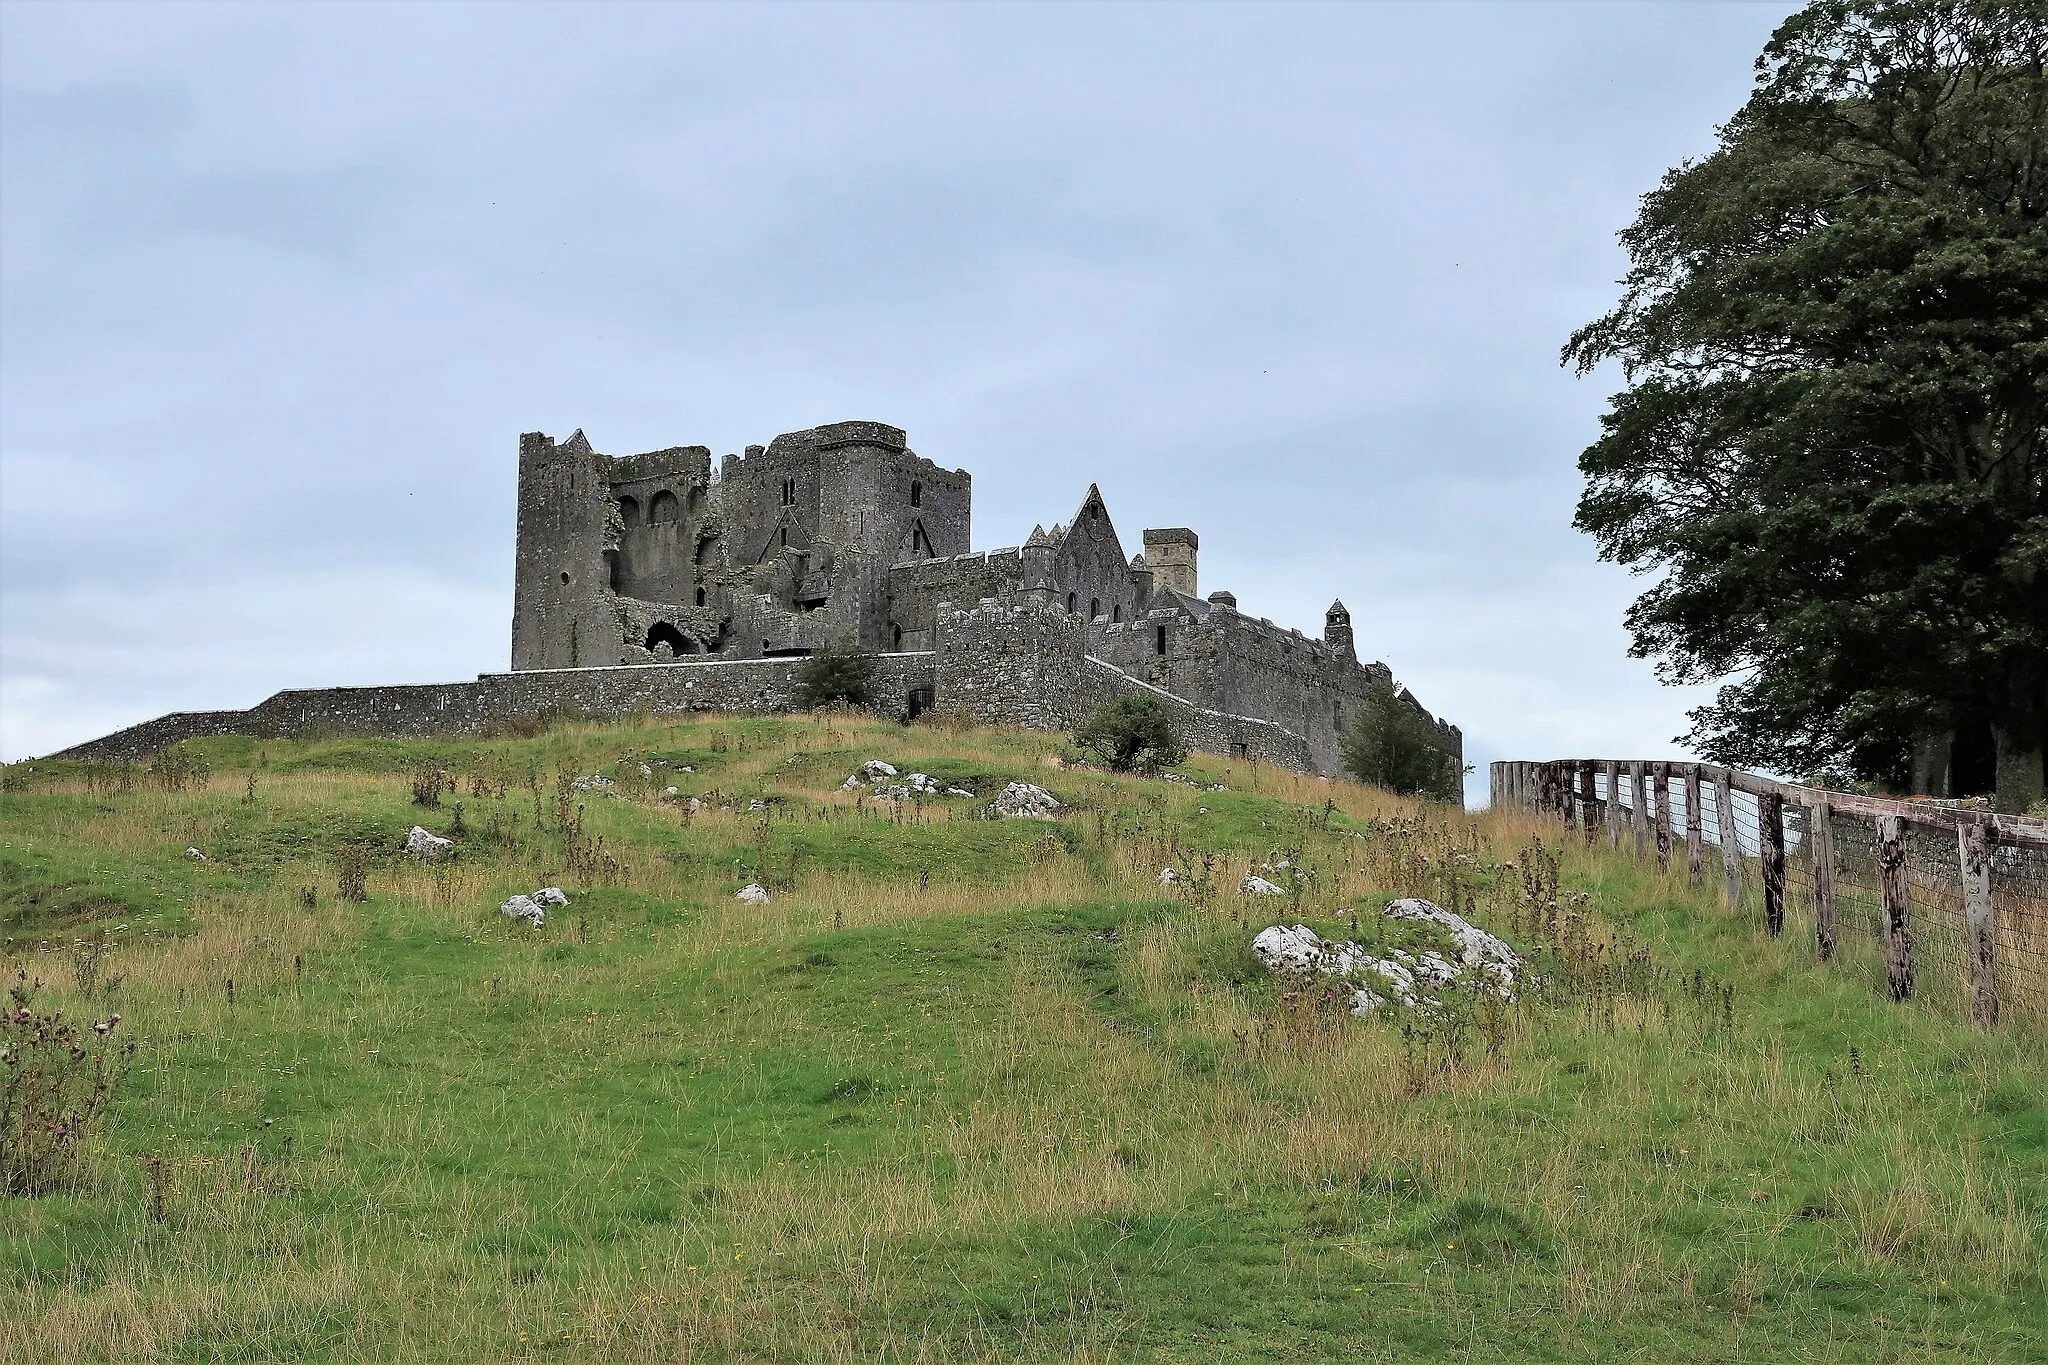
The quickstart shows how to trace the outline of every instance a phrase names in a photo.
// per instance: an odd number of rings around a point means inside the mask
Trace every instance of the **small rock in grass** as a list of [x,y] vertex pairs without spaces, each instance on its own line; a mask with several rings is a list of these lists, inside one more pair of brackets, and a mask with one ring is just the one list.
[[664,799],[675,799],[680,795],[680,791],[678,787],[674,786],[669,786],[664,789],[663,795]]
[[413,826],[409,833],[404,848],[404,852],[425,862],[441,862],[450,855],[454,847],[453,841],[433,834],[419,826]]
[[1277,896],[1287,894],[1283,888],[1266,879],[1255,874],[1248,874],[1239,885],[1239,894],[1247,896]]
[[531,896],[520,894],[511,897],[501,904],[500,909],[505,916],[526,921],[532,927],[537,929],[543,926],[546,910]]
[[196,847],[188,847],[185,852],[185,856],[190,860],[198,862],[209,862],[208,856]]
[[871,760],[862,764],[858,770],[841,784],[841,790],[853,790],[865,785],[881,781],[898,775],[898,771],[892,764],[879,760]]
[[990,809],[997,817],[1010,819],[1023,818],[1050,819],[1064,805],[1044,788],[1029,783],[1011,782],[991,803]]
[[1157,883],[1162,886],[1168,886],[1176,884],[1180,879],[1174,868],[1170,866],[1161,869],[1157,877]]
[[565,907],[569,904],[569,898],[559,887],[544,887],[532,893],[531,899],[542,906]]
[[770,893],[763,887],[757,883],[750,883],[735,894],[737,900],[749,904],[768,904],[771,899]]

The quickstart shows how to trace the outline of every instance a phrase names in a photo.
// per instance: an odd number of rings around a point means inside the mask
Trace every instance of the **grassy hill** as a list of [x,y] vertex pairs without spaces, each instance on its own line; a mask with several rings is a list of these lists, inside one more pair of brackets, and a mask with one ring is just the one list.
[[[1977,1033],[1940,999],[1889,1006],[1868,963],[1816,967],[1804,942],[1763,938],[1755,916],[1606,852],[1575,849],[1520,817],[1423,809],[1369,789],[1197,757],[1178,782],[1060,767],[1055,737],[826,718],[715,718],[680,724],[564,725],[527,738],[435,742],[211,740],[148,772],[39,763],[7,769],[0,834],[6,973],[42,981],[33,1006],[83,1020],[118,1012],[136,1061],[67,1190],[0,1202],[0,1360],[108,1360],[2042,1360],[2048,1352],[2048,1040],[2036,1025]],[[1272,922],[1380,942],[1390,896],[1430,896],[1528,952],[1542,978],[1516,1002],[1358,1020],[1312,989],[1267,975],[1249,941]],[[860,761],[879,758],[981,794],[889,805],[839,789]],[[1069,805],[1057,821],[984,819],[985,798],[1011,779],[1042,783]],[[571,896],[538,930],[498,914],[501,900],[549,884]],[[396,852],[413,823],[455,839],[459,858],[428,866]],[[1236,888],[1250,867],[1283,863],[1289,896],[1249,901]],[[364,870],[367,899],[338,897],[339,869]],[[768,906],[734,899],[750,880],[770,888]],[[415,805],[443,767],[453,790]]]

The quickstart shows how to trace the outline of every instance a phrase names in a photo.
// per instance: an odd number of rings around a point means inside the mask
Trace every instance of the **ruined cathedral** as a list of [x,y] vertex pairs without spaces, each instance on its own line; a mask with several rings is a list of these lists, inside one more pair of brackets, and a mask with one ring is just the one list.
[[[1347,609],[1334,602],[1318,639],[1243,613],[1229,591],[1199,592],[1197,535],[1181,527],[1143,531],[1141,552],[1128,554],[1099,492],[1091,487],[1071,517],[1009,549],[971,550],[971,477],[916,456],[897,427],[854,420],[786,434],[716,464],[702,445],[615,457],[596,452],[580,431],[560,443],[537,432],[520,437],[511,669],[460,682],[286,690],[244,710],[172,713],[69,749],[65,757],[134,759],[190,737],[481,734],[537,713],[602,716],[786,710],[800,704],[802,658],[841,641],[874,653],[878,706],[906,720],[940,707],[981,723],[1068,730],[1112,698],[1141,692],[1165,705],[1190,748],[1329,775],[1340,772],[1339,738],[1374,684],[1391,680],[1385,664],[1359,662]],[[1434,720],[1440,744],[1462,764],[1462,735]]]
[[[560,443],[538,432],[520,437],[512,669],[520,671],[799,658],[841,641],[884,656],[884,677],[901,692],[884,700],[907,719],[932,706],[956,707],[983,719],[1063,729],[1112,694],[1144,688],[1172,701],[1194,746],[1335,774],[1339,736],[1385,664],[1360,662],[1343,602],[1331,605],[1319,640],[1243,613],[1230,591],[1199,592],[1197,534],[1184,528],[1145,529],[1139,553],[1128,553],[1098,489],[1091,487],[1067,521],[1035,529],[1020,547],[971,549],[972,476],[917,456],[898,427],[853,420],[790,433],[717,462],[703,445],[614,457],[596,452],[580,431]],[[1463,761],[1460,731],[1438,721],[1445,746]]]

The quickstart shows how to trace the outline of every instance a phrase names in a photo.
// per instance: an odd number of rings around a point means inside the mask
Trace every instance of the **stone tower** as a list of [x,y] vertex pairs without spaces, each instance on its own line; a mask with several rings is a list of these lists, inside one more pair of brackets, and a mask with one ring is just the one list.
[[526,433],[520,437],[518,510],[512,666],[519,670],[616,664],[619,660],[617,628],[606,601],[609,572],[608,552],[617,550],[618,535],[605,462],[579,430],[559,444],[542,433]]
[[1334,601],[1326,613],[1323,641],[1346,658],[1356,660],[1355,647],[1350,614],[1340,599]]
[[1197,561],[1199,542],[1197,535],[1188,528],[1157,528],[1143,531],[1143,557],[1157,587],[1174,591],[1188,597],[1197,597]]

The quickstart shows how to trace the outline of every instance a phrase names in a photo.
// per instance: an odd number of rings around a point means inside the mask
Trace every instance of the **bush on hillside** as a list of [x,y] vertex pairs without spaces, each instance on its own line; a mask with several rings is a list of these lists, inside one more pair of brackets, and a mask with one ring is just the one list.
[[1091,758],[1116,771],[1152,774],[1185,761],[1187,753],[1168,709],[1157,697],[1141,693],[1120,696],[1098,710],[1073,733],[1076,746]]
[[1448,802],[1458,801],[1462,776],[1454,754],[1446,748],[1435,722],[1405,690],[1387,681],[1374,683],[1340,746],[1344,769],[1361,781],[1407,795]]
[[0,1193],[8,1197],[38,1196],[74,1183],[88,1136],[103,1121],[110,1098],[132,1066],[134,1042],[114,1043],[112,1036],[121,1022],[118,1014],[76,1025],[33,1004],[37,989],[24,972],[19,973],[0,1018]]
[[835,704],[865,707],[872,703],[877,665],[876,656],[844,641],[830,644],[806,660],[798,672],[799,699],[806,708],[814,709]]

